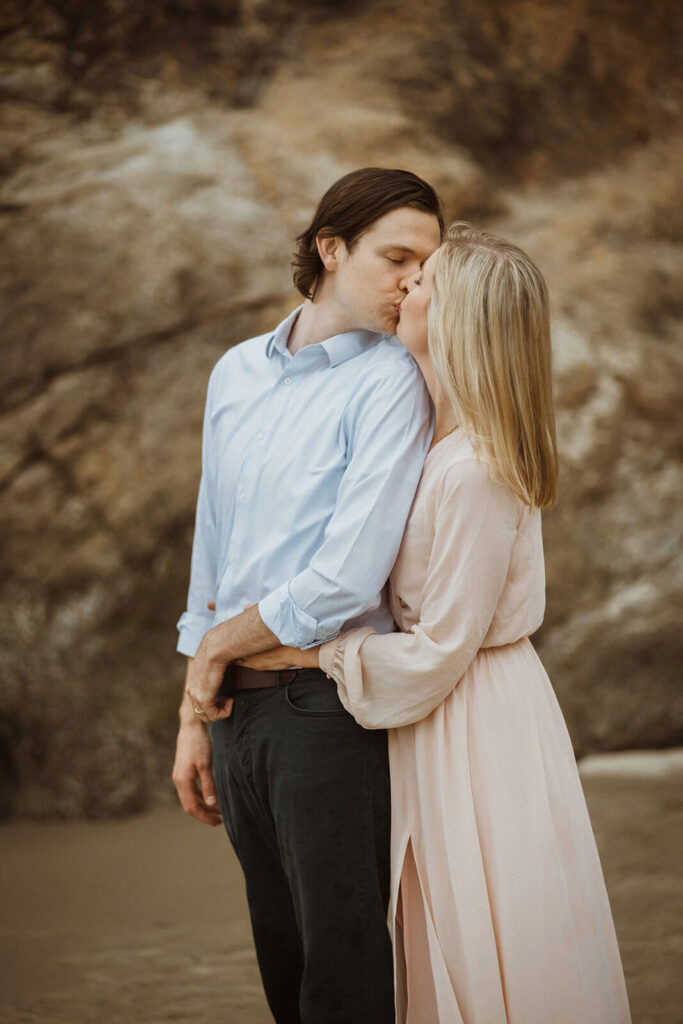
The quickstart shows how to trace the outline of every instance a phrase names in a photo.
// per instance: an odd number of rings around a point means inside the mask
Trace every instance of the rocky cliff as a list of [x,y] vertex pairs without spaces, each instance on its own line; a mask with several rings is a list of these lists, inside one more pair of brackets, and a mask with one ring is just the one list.
[[682,231],[681,8],[670,1],[649,5],[605,0],[427,3],[421,5],[239,0],[85,3],[32,1],[1,6],[1,56],[2,382],[0,386],[0,764],[2,813],[102,816],[133,811],[164,794],[183,667],[174,652],[176,619],[184,603],[198,474],[201,413],[208,372],[225,348],[274,324],[296,301],[288,274],[292,243],[323,190],[342,172],[367,164],[410,167],[440,188],[449,214],[484,222],[528,249],[547,274],[553,295],[556,385],[562,461],[561,501],[546,518],[548,616],[537,642],[563,705],[578,752],[680,742],[683,710],[677,686],[683,651],[680,617],[683,589],[680,382]]

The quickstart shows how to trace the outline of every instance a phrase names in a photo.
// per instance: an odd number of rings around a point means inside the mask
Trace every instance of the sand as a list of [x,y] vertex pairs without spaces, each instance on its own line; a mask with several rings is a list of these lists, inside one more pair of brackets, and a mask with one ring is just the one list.
[[[61,824],[9,823],[0,828],[0,1020],[5,1024],[157,1024],[187,1021],[196,1024],[267,1024],[272,1021],[262,994],[252,946],[242,879],[236,860],[221,830],[209,830],[171,808],[120,822]],[[683,756],[679,752],[590,758],[583,767],[584,784],[603,863],[625,967],[635,1024],[681,1024],[683,1017],[683,902],[680,861],[683,826]]]

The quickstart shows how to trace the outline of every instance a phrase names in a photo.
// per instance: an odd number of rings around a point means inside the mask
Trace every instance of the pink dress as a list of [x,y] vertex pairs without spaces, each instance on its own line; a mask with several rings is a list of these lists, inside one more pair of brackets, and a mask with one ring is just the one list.
[[351,631],[321,646],[320,666],[337,681],[343,703],[363,727],[389,729],[392,805],[392,911],[398,1022],[412,1024],[628,1024],[630,1016],[619,952],[599,859],[566,726],[547,675],[528,638],[543,621],[545,581],[540,517],[492,479],[462,431],[456,431],[434,447],[428,456],[390,584],[393,614],[402,632],[381,636],[366,628]]

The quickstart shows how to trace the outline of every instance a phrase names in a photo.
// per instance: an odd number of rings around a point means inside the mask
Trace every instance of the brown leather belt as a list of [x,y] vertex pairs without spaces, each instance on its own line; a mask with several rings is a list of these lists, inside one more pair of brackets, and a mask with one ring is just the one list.
[[289,685],[302,669],[288,669],[280,672],[274,671],[260,671],[232,664],[229,673],[229,687],[234,690],[270,687],[278,685]]

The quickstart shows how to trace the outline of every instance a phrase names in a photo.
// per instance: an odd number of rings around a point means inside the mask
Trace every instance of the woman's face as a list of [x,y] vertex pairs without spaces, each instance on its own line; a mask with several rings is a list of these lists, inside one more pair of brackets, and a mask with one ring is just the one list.
[[404,347],[416,358],[428,354],[428,311],[439,252],[438,248],[424,264],[421,275],[410,287],[409,294],[403,299],[400,309],[400,318],[396,331],[396,335]]

